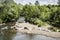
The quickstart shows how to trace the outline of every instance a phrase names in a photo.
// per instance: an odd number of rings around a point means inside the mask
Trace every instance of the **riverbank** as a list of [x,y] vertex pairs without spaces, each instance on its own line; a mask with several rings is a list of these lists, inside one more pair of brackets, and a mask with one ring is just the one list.
[[38,35],[42,35],[55,38],[60,38],[60,32],[49,32],[38,30],[31,30],[33,31],[25,30],[18,30],[18,32],[28,34],[32,35],[30,34]]
[[39,27],[36,25],[35,25],[28,23],[17,23],[12,27],[15,27],[18,32],[23,33],[30,34],[34,34],[43,35],[56,38],[60,38],[60,32],[51,32],[51,31],[46,28],[48,27]]
[[[56,38],[60,38],[60,32],[53,32],[47,28],[49,27],[53,27],[50,25],[39,27],[37,26],[39,25],[35,25],[28,23],[16,23],[16,24],[11,26],[12,29],[14,29],[18,32],[27,34],[31,34],[29,35],[33,34],[36,35],[34,34],[39,35],[43,35]],[[9,28],[7,26],[6,25],[8,24],[2,24],[0,25],[4,25],[2,28],[2,26],[0,27],[2,30],[7,29]],[[13,24],[12,23],[10,24],[9,22],[9,25]],[[5,26],[6,26],[5,28],[4,26]],[[10,26],[9,26],[9,27],[10,27]]]

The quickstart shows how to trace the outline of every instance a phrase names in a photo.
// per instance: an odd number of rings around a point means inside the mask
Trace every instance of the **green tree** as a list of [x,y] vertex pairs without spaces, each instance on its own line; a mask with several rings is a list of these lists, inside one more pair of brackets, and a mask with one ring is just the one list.
[[20,15],[24,16],[27,20],[30,20],[32,18],[37,18],[39,15],[40,14],[37,7],[35,6],[30,5],[26,5],[23,7],[22,14]]
[[36,0],[35,5],[39,5],[39,2],[37,1]]
[[45,6],[41,6],[40,9],[40,17],[39,18],[44,21],[46,21],[50,19],[50,16],[51,12],[49,8]]
[[14,20],[18,18],[19,17],[18,14],[19,16],[18,9],[18,5],[14,3],[9,3],[11,4],[7,3],[9,4],[1,3],[0,6],[0,19],[4,21],[2,22],[11,22],[14,18]]
[[14,0],[5,0],[4,3],[8,4],[9,3],[14,3]]

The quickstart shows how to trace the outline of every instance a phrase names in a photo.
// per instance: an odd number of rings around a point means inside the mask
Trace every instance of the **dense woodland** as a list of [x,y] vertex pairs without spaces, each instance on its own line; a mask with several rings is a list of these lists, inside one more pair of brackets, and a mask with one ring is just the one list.
[[[13,1],[9,0],[5,0],[4,2],[0,2],[0,23],[5,23],[12,22],[16,21],[19,17],[25,17],[25,21],[30,23],[35,24],[41,26],[46,24],[44,23],[52,24],[50,25],[58,26],[59,28],[60,24],[60,5],[50,5],[51,4],[47,5],[43,5],[41,6],[37,0],[33,6],[32,3],[30,3],[25,5],[19,4],[17,4],[12,0]],[[57,3],[59,4],[59,2]]]

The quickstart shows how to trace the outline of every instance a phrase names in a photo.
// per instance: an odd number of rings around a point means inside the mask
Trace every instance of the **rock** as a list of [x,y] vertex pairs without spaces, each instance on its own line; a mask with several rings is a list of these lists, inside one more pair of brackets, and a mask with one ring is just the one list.
[[26,27],[24,27],[24,29],[29,29]]
[[9,28],[7,26],[3,28],[1,28],[2,30],[7,29]]
[[57,30],[58,33],[60,30]]

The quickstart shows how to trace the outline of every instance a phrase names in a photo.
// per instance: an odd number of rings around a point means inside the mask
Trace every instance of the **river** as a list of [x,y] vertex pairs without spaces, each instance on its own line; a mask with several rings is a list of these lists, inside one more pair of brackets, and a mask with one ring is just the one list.
[[54,38],[41,35],[37,35],[25,34],[18,32],[11,31],[7,30],[3,30],[5,31],[0,32],[0,40],[60,40],[59,38]]

